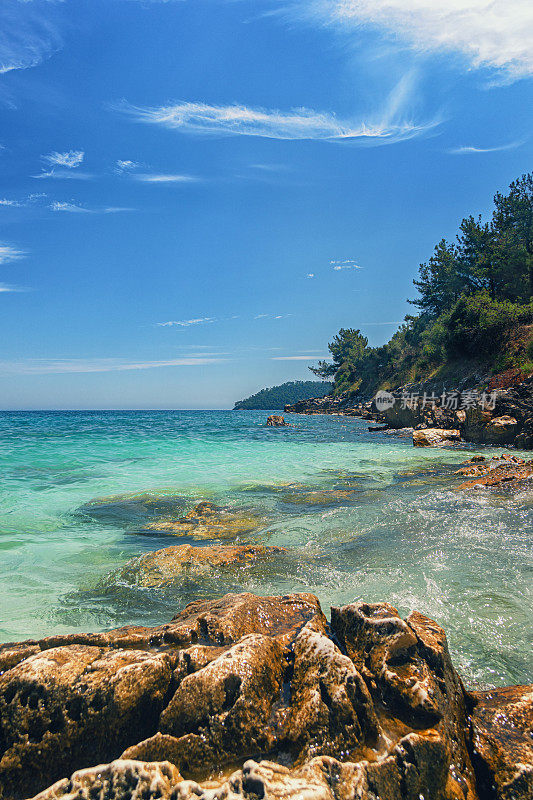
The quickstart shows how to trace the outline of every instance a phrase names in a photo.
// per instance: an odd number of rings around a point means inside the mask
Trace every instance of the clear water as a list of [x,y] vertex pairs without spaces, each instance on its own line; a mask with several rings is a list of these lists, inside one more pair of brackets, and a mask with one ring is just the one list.
[[[532,681],[532,553],[533,491],[513,496],[503,490],[456,492],[453,472],[475,449],[413,449],[410,438],[368,433],[366,423],[353,418],[286,416],[297,427],[280,429],[265,428],[266,412],[22,412],[0,414],[0,641],[8,641],[78,630],[97,630],[129,623],[155,624],[165,621],[192,599],[245,590],[262,594],[313,591],[325,607],[360,599],[390,601],[404,614],[415,608],[437,620],[446,629],[453,657],[467,684],[480,687]],[[248,510],[263,520],[260,529],[225,543],[257,542],[287,547],[287,553],[252,567],[184,578],[165,588],[141,588],[116,575],[116,569],[142,553],[185,542],[204,546],[206,542],[157,533],[147,536],[146,523],[159,517],[180,516],[201,499]],[[311,492],[330,491],[328,504],[315,504]],[[90,502],[105,496],[111,498],[101,505]]]

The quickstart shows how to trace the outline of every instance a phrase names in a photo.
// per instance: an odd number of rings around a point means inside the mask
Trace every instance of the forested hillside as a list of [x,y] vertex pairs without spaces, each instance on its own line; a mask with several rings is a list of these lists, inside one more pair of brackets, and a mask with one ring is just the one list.
[[470,216],[463,220],[454,241],[440,240],[428,262],[420,264],[418,277],[414,282],[418,294],[411,302],[418,310],[418,314],[406,316],[405,321],[388,343],[381,347],[369,348],[367,339],[357,328],[341,329],[328,346],[333,360],[310,368],[316,376],[334,379],[334,395],[347,391],[356,394],[368,394],[379,388],[388,388],[434,376],[455,362],[476,363],[497,372],[512,367],[521,367],[524,372],[533,372],[533,256],[533,174],[526,174],[511,184],[508,193],[495,195],[491,220]]
[[294,381],[270,388],[263,389],[250,397],[235,404],[234,410],[251,410],[255,409],[270,410],[282,410],[285,405],[315,397],[322,397],[329,393],[333,387],[332,383],[321,381]]

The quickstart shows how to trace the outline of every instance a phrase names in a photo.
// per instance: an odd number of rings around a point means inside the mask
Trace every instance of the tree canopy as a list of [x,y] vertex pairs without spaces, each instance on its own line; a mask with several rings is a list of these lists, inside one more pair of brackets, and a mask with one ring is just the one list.
[[440,240],[427,262],[420,264],[414,284],[419,294],[410,302],[419,309],[418,315],[407,315],[404,323],[385,346],[374,348],[368,346],[368,341],[358,328],[341,329],[329,345],[332,361],[322,361],[309,369],[317,376],[334,379],[334,394],[344,391],[368,393],[383,385],[405,382],[437,368],[448,360],[464,357],[492,360],[496,366],[505,367],[506,354],[501,350],[506,336],[513,327],[533,322],[533,174],[526,174],[510,184],[508,193],[496,193],[491,218],[485,221],[479,216],[469,216],[462,220],[455,241]]

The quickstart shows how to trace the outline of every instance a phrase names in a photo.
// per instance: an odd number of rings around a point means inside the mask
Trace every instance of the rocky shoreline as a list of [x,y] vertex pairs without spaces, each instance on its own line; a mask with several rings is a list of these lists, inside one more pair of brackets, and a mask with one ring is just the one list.
[[352,398],[344,394],[335,398],[327,397],[304,401],[285,407],[285,413],[312,414],[337,414],[360,417],[392,429],[412,428],[416,430],[434,429],[458,435],[444,435],[430,443],[437,444],[456,438],[468,442],[499,446],[511,446],[524,450],[533,450],[533,376],[515,375],[513,380],[505,373],[492,379],[484,389],[443,389],[439,396],[425,384],[412,384],[393,390],[390,394],[393,401],[389,408],[380,410],[376,404],[375,398]]
[[37,795],[40,800],[126,800],[130,798],[181,800],[258,800],[262,798],[305,800],[524,800],[533,794],[533,687],[513,687],[473,693],[466,691],[451,661],[443,629],[415,610],[404,620],[389,603],[357,603],[333,609],[328,623],[315,596],[304,593],[272,598],[240,594],[191,603],[168,624],[152,628],[128,627],[102,633],[59,636],[0,646],[0,783],[2,800],[20,800]]

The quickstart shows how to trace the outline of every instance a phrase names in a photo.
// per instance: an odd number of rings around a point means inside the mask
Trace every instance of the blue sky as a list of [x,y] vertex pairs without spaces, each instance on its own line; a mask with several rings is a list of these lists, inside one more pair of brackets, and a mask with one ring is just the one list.
[[332,0],[63,0],[3,0],[0,15],[0,408],[224,408],[255,390],[290,379],[309,379],[308,365],[327,354],[327,343],[341,326],[360,327],[373,345],[385,342],[411,307],[406,303],[419,262],[427,259],[439,238],[453,236],[463,215],[489,212],[492,195],[531,167],[532,51],[533,7],[529,0]]

